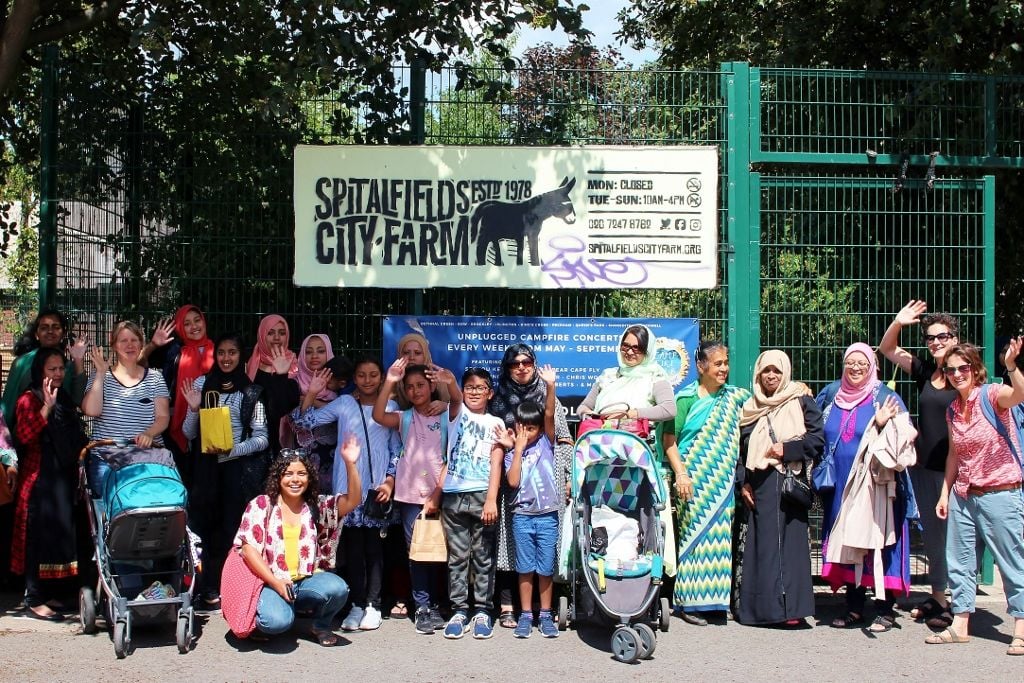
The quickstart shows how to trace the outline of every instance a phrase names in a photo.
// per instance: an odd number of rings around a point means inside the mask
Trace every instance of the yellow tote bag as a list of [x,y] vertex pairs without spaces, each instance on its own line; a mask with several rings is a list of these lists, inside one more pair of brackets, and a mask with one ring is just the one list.
[[414,524],[408,558],[414,561],[425,562],[447,562],[448,557],[444,530],[440,519],[427,517],[421,513],[417,518]]
[[205,397],[207,406],[199,410],[201,446],[201,452],[212,454],[229,451],[234,447],[229,407],[225,406],[219,406],[219,394],[215,392],[208,392]]

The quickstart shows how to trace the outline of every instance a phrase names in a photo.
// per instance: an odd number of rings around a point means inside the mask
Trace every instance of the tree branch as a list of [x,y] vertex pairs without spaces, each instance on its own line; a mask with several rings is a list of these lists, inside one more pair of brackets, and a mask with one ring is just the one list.
[[79,14],[40,28],[31,32],[28,38],[26,47],[30,48],[37,45],[54,41],[69,35],[83,31],[116,16],[127,0],[104,0],[94,6],[85,9]]

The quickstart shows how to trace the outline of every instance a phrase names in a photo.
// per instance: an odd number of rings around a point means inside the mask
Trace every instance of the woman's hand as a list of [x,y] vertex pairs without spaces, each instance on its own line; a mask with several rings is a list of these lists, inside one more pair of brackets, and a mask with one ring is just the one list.
[[395,360],[388,369],[386,375],[386,380],[396,383],[400,382],[404,378],[405,370],[408,364],[408,361],[406,357],[402,356]]
[[110,368],[110,366],[106,359],[103,349],[98,346],[93,346],[90,355],[92,363],[96,371],[97,377],[96,381],[101,382],[103,381],[102,377]]
[[319,370],[314,371],[310,380],[306,394],[314,397],[326,389],[329,382],[333,375],[329,368],[322,368]]
[[692,481],[686,473],[676,471],[674,479],[674,486],[679,499],[682,501],[690,501],[693,497],[693,486]]
[[376,501],[380,503],[387,503],[391,498],[394,487],[394,481],[393,477],[389,476],[385,478],[385,480],[376,490],[377,492]]
[[158,347],[166,346],[172,340],[175,330],[175,326],[174,321],[170,318],[165,318],[159,322],[154,330],[150,341],[153,346]]
[[537,374],[549,389],[555,386],[557,378],[557,371],[547,364],[537,369]]
[[192,386],[183,386],[181,390],[182,395],[191,411],[196,412],[200,409],[201,401],[201,393]]
[[907,326],[919,323],[920,318],[927,310],[927,306],[926,302],[917,300],[911,300],[896,314],[895,321],[902,326]]
[[876,425],[880,431],[889,420],[900,412],[899,404],[895,397],[891,395],[884,400],[884,403],[876,408],[875,419]]
[[291,603],[293,601],[289,594],[288,586],[292,586],[294,591],[294,585],[290,580],[286,580],[275,577],[275,581],[273,587],[274,589],[286,602]]
[[512,448],[515,444],[513,430],[505,428],[503,424],[496,424],[493,431],[495,442],[503,447],[506,451]]
[[286,349],[283,347],[273,346],[270,348],[271,364],[274,374],[287,375],[291,369],[291,361],[286,354]]
[[353,434],[349,434],[343,443],[341,449],[341,455],[344,462],[351,464],[355,464],[359,459],[361,448],[357,439]]
[[741,488],[740,494],[742,500],[748,509],[753,510],[755,507],[755,498],[752,486],[748,483],[744,483]]
[[48,378],[44,378],[42,386],[43,400],[42,415],[47,416],[50,414],[56,403],[57,399],[57,394],[59,387],[53,380]]
[[944,493],[941,494],[935,509],[936,517],[941,520],[946,520],[948,515],[948,494]]
[[77,366],[80,366],[83,361],[88,349],[88,341],[82,338],[79,338],[69,347],[68,352],[71,359]]
[[153,437],[148,434],[144,432],[139,434],[135,438],[135,442],[139,447],[144,448],[148,448],[152,447],[153,441]]
[[578,406],[576,411],[578,416],[582,418],[592,414],[594,414],[594,410],[582,404]]
[[784,448],[782,443],[773,443],[767,450],[765,454],[765,458],[771,461],[781,461],[784,454]]
[[1003,360],[1005,368],[1016,367],[1018,357],[1022,347],[1022,342],[1024,338],[1020,337],[1010,338]]

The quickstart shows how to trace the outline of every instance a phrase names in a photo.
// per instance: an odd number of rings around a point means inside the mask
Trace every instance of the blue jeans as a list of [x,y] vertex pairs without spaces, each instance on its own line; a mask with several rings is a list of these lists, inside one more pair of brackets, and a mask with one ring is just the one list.
[[512,522],[516,553],[516,571],[520,574],[535,573],[542,576],[553,576],[555,568],[559,518],[557,511],[536,515],[514,514]]
[[[443,566],[439,563],[427,562],[420,562],[409,560],[410,578],[413,600],[417,608],[424,607],[437,606],[437,601],[431,597],[431,588],[437,583],[439,568]],[[407,547],[411,546],[412,530],[416,520],[422,510],[422,506],[410,503],[400,503],[400,511]]]
[[954,493],[949,496],[946,554],[952,598],[951,609],[954,614],[974,613],[977,584],[977,560],[976,545],[979,537],[990,550],[1000,571],[1008,606],[1008,614],[1015,618],[1024,618],[1024,500],[1019,489],[968,496],[964,499]]
[[320,631],[331,630],[332,622],[347,600],[349,590],[346,582],[335,574],[328,572],[317,572],[311,576],[300,580],[295,585],[295,603],[289,603],[270,587],[266,586],[262,589],[257,605],[256,626],[263,634],[274,635],[282,633],[290,629],[297,615],[313,617],[313,629]]

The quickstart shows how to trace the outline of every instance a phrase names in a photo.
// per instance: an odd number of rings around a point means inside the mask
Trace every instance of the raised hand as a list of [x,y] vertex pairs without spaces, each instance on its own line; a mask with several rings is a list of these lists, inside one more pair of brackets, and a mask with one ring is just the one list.
[[315,396],[325,389],[333,374],[329,368],[322,368],[322,369],[314,371],[309,383],[307,390],[307,395]]
[[883,403],[876,408],[875,421],[879,429],[882,429],[890,419],[900,412],[899,404],[895,397],[890,394]]
[[514,435],[511,429],[507,429],[503,424],[496,424],[493,431],[496,443],[502,446],[506,450],[511,449],[514,445]]
[[96,371],[97,376],[100,377],[99,381],[102,381],[102,375],[106,373],[109,370],[110,366],[101,347],[97,346],[93,346],[90,355],[92,363]]
[[172,340],[175,330],[175,326],[173,320],[168,317],[158,323],[151,338],[151,342],[154,346],[161,347],[165,346]]
[[272,346],[270,350],[271,362],[272,367],[275,374],[287,375],[291,368],[291,360],[286,354],[286,348],[276,346]]
[[347,463],[354,464],[358,461],[360,455],[361,449],[358,441],[353,434],[349,434],[346,438],[342,445],[341,452],[342,459]]
[[88,341],[82,338],[79,338],[69,347],[68,352],[70,357],[76,364],[80,364],[83,360],[88,349]]
[[404,378],[405,370],[408,364],[408,361],[406,357],[402,356],[395,360],[387,370],[386,379],[395,383],[399,382]]
[[514,445],[517,450],[525,450],[529,440],[529,435],[524,425],[516,423],[515,427],[514,436]]
[[537,374],[548,387],[553,387],[557,379],[557,371],[547,364],[537,369]]
[[437,385],[447,385],[455,381],[455,377],[451,371],[436,365],[431,365],[425,374],[430,381]]
[[1006,367],[1016,366],[1020,351],[1024,342],[1024,338],[1020,337],[1010,338],[1003,360]]
[[896,315],[895,319],[900,325],[905,326],[918,324],[921,316],[927,311],[927,306],[926,302],[918,300],[910,300]]
[[201,401],[201,393],[192,386],[183,386],[181,392],[183,397],[186,401],[191,411],[196,412],[200,409]]
[[60,386],[48,377],[43,379],[43,399],[44,407],[51,408],[55,405],[57,398],[57,393]]

